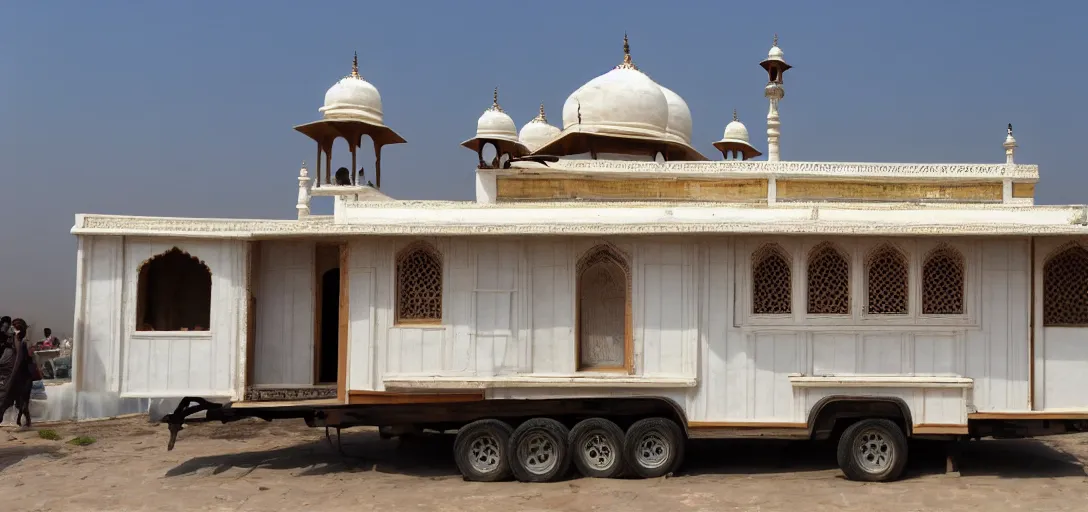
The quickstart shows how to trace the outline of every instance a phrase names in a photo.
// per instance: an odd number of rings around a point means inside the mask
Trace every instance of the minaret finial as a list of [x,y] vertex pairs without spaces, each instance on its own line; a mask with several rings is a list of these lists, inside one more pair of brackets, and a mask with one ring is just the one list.
[[624,34],[623,53],[624,52],[623,62],[616,69],[629,69],[638,70],[638,68],[633,62],[630,53],[630,48],[628,36],[626,32]]
[[772,45],[773,47],[777,47],[778,45],[778,37],[777,33],[775,33],[773,39]]
[[358,56],[356,50],[353,57],[352,66],[351,77],[357,78],[361,78],[359,73],[358,62]]
[[539,113],[536,119],[537,120],[541,122],[547,122],[547,119],[545,113],[544,107],[544,103],[541,103],[539,109]]
[[496,86],[493,93],[493,103],[489,110],[500,112],[503,112],[503,110],[499,104],[498,97],[498,87]]
[[734,107],[733,112],[733,122],[738,121],[738,118],[737,111]]
[[1013,134],[1013,130],[1012,125],[1010,122],[1007,127],[1007,132],[1008,136],[1012,136]]

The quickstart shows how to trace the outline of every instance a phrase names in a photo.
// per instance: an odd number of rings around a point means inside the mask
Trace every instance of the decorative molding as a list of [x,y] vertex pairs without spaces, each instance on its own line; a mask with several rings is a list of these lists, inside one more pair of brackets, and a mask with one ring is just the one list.
[[735,161],[671,162],[660,163],[645,161],[587,160],[560,159],[558,162],[544,166],[539,164],[518,162],[513,164],[513,168],[522,170],[570,172],[692,174],[745,173],[771,175],[778,177],[844,177],[863,178],[996,179],[1014,178],[1020,180],[1037,180],[1039,176],[1038,165],[1006,164],[930,164],[874,163]]
[[[764,234],[919,235],[1088,235],[1088,226],[1075,222],[1083,216],[1082,207],[1020,207],[1012,208],[992,207],[984,210],[998,212],[1018,209],[1028,215],[1041,212],[1069,212],[1065,222],[1026,222],[1034,219],[1025,216],[1024,222],[1000,221],[933,224],[881,221],[840,221],[809,218],[813,207],[800,207],[806,214],[804,220],[774,218],[722,220],[714,219],[680,219],[664,213],[671,210],[666,206],[658,204],[650,211],[663,211],[660,222],[602,222],[589,220],[557,221],[548,211],[527,222],[511,222],[501,210],[485,221],[473,223],[439,223],[412,219],[376,221],[365,223],[334,223],[331,218],[311,219],[300,221],[107,216],[80,214],[70,233],[78,235],[97,235],[252,239],[321,236],[380,235],[444,236],[453,235],[565,235],[722,234]],[[876,211],[899,210],[939,214],[942,209],[920,207],[915,209],[874,207],[853,209]],[[642,208],[611,204],[608,209],[618,213],[636,212]],[[464,210],[477,207],[476,203],[463,203]],[[568,208],[562,204],[550,204],[548,208]],[[947,208],[942,211],[972,210],[965,208]],[[824,215],[834,210],[824,206],[821,210]],[[414,208],[407,205],[400,205],[408,213]]]

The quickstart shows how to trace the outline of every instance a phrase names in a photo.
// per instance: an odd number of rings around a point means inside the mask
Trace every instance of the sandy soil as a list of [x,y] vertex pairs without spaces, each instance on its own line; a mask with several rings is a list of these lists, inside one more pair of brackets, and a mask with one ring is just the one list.
[[[1082,462],[1088,460],[1088,434],[1059,436],[1043,440],[985,441],[971,443],[962,459],[962,477],[946,476],[940,446],[916,443],[905,480],[888,484],[864,484],[845,481],[835,467],[832,447],[819,444],[766,441],[693,441],[682,475],[649,481],[573,479],[555,484],[473,483],[461,481],[451,460],[451,436],[436,436],[409,441],[381,440],[373,430],[344,434],[345,458],[325,443],[322,430],[308,429],[300,422],[242,422],[230,425],[197,425],[183,431],[174,451],[166,452],[167,432],[163,426],[149,424],[142,418],[50,427],[63,437],[58,441],[45,441],[34,431],[0,430],[0,509],[16,511],[258,510],[345,510],[494,512],[547,510],[672,511],[693,510],[722,511],[825,510],[848,511],[1088,510],[1088,479]],[[81,448],[65,442],[76,436],[92,436],[97,442]]]

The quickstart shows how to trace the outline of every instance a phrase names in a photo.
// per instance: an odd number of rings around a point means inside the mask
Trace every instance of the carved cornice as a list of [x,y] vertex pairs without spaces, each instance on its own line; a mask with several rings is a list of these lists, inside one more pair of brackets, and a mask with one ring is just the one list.
[[1081,209],[1065,208],[1070,213],[1068,223],[1023,223],[967,222],[956,224],[932,224],[872,221],[868,222],[813,220],[731,220],[727,221],[674,219],[656,222],[614,223],[572,221],[558,222],[553,219],[530,222],[510,223],[500,214],[492,220],[471,224],[431,223],[408,220],[345,224],[334,223],[329,219],[299,221],[136,217],[80,215],[71,231],[78,235],[109,235],[248,239],[323,236],[376,235],[452,236],[457,235],[654,235],[677,234],[808,234],[875,235],[1088,235],[1088,227],[1074,223]]
[[1039,176],[1038,165],[980,164],[915,164],[881,163],[793,162],[741,161],[675,162],[631,162],[611,160],[580,160],[563,159],[547,166],[533,163],[514,163],[513,168],[541,172],[625,173],[691,174],[696,175],[741,174],[804,177],[938,179],[1000,179],[1037,180]]

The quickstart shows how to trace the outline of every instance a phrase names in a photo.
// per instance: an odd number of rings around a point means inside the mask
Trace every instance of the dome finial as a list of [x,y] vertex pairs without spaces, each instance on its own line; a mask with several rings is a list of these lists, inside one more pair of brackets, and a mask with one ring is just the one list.
[[623,62],[615,69],[629,69],[638,70],[638,68],[633,62],[631,58],[629,41],[627,33],[625,31],[624,38],[624,42],[623,47],[624,55]]
[[738,121],[738,118],[737,111],[734,107],[733,112],[733,116],[732,120],[734,121]]
[[356,50],[353,57],[352,66],[351,77],[356,78],[361,78],[359,73],[358,62],[358,56]]
[[496,86],[493,93],[493,103],[489,110],[500,112],[503,112],[503,110],[499,104],[498,99],[498,87]]
[[773,37],[772,47],[777,47],[778,45],[778,36],[776,32]]
[[538,121],[546,123],[547,121],[544,108],[544,103],[541,103],[539,108],[539,112],[537,117],[533,121]]
[[1010,122],[1007,127],[1007,135],[1011,137],[1013,134],[1013,130],[1012,125]]

